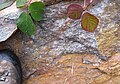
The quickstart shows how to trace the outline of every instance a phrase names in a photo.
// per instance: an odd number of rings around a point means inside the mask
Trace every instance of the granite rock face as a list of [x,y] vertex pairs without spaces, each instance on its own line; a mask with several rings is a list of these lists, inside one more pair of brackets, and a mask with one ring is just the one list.
[[[119,64],[115,64],[120,62],[120,60],[115,58],[118,58],[120,54],[116,54],[114,57],[109,60],[109,62],[103,62],[98,66],[96,65],[95,60],[96,59],[94,55],[86,54],[68,54],[63,56],[57,61],[56,66],[49,68],[49,70],[45,72],[45,74],[41,74],[40,71],[36,72],[42,75],[37,76],[32,78],[31,78],[24,83],[27,84],[87,84],[85,83],[92,84],[119,84],[120,77],[119,76],[120,72],[119,74],[120,67],[119,69]],[[82,59],[84,58],[84,59],[88,59],[92,60],[90,61],[86,64],[82,63]]]
[[[29,37],[20,32],[17,32],[9,39],[7,41],[0,44],[0,49],[5,48],[10,48],[16,52],[16,53],[19,57],[21,61],[23,68],[25,83],[26,84],[45,84],[46,80],[51,80],[49,79],[56,81],[57,77],[58,74],[62,74],[63,77],[72,77],[70,73],[68,76],[64,75],[66,71],[68,73],[72,70],[71,68],[72,66],[70,64],[72,63],[78,73],[82,73],[82,71],[75,67],[81,67],[85,71],[83,74],[84,77],[78,77],[80,76],[75,77],[75,80],[79,79],[84,81],[80,84],[88,83],[88,82],[94,84],[101,84],[107,81],[109,82],[104,84],[112,84],[113,82],[116,84],[120,81],[118,81],[120,79],[118,75],[116,77],[109,75],[110,73],[114,74],[119,74],[119,60],[116,61],[116,58],[119,58],[120,54],[120,38],[119,34],[120,20],[119,21],[120,16],[119,5],[120,1],[118,0],[103,0],[98,4],[97,4],[91,9],[91,13],[95,14],[100,20],[100,23],[96,31],[93,33],[88,32],[83,30],[80,25],[79,20],[74,21],[66,17],[66,10],[68,6],[71,2],[62,2],[52,5],[48,6],[46,9],[46,13],[43,20],[41,22],[37,22],[37,30],[36,34],[31,37]],[[97,57],[97,56],[101,56],[99,55],[106,55],[107,57],[111,57],[108,61],[104,62]],[[20,12],[21,11],[17,12],[15,16],[19,16]],[[114,68],[109,70],[109,67],[114,65]],[[15,19],[9,21],[14,22],[17,18],[11,17]],[[112,64],[109,64],[110,60],[113,60]],[[91,73],[92,75],[85,75],[87,74],[85,73]],[[116,82],[115,82],[111,80],[117,79]],[[107,66],[103,66],[105,62]],[[66,80],[62,80],[62,76],[60,81],[64,81]],[[67,61],[72,60],[74,61],[69,62]],[[89,78],[84,78],[87,76],[89,76]],[[67,84],[71,84],[69,82],[68,80]],[[54,73],[55,77],[52,77]],[[77,74],[76,72],[73,76]],[[116,65],[113,64],[117,63]],[[74,83],[74,80],[70,80],[73,81]],[[93,75],[94,74],[94,77],[92,76]],[[64,66],[59,66],[62,65]],[[91,78],[93,79],[88,79]]]
[[17,29],[16,22],[16,20],[19,16],[21,12],[19,12],[21,11],[17,9],[15,5],[15,2],[13,5],[1,11],[0,12],[0,42],[7,40]]
[[1,24],[0,27],[0,33],[1,31],[0,36],[0,42],[7,40],[12,34],[12,32],[13,34],[15,30],[16,32],[16,28],[17,29],[15,24],[11,24],[7,23],[9,24]]

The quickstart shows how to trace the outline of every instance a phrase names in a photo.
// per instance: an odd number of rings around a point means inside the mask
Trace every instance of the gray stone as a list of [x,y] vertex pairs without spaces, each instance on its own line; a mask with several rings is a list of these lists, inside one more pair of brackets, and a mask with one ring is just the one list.
[[16,8],[15,3],[13,5],[1,11],[0,12],[0,42],[7,40],[17,29],[16,22],[16,20],[19,16],[21,12],[21,11]]
[[[55,63],[57,63],[53,61],[58,58],[64,54],[73,53],[90,53],[98,55],[100,55],[99,51],[98,53],[98,48],[100,47],[98,43],[102,40],[104,44],[102,45],[104,49],[108,47],[104,46],[106,44],[108,44],[103,41],[111,36],[101,39],[102,38],[98,39],[96,38],[100,36],[98,35],[102,35],[104,30],[108,30],[110,29],[115,30],[116,35],[117,35],[116,31],[118,30],[120,25],[119,26],[120,19],[119,21],[120,16],[119,5],[120,0],[102,0],[102,2],[98,4],[91,8],[91,13],[96,15],[100,20],[99,26],[98,27],[94,33],[88,32],[83,30],[80,25],[80,21],[78,20],[75,21],[68,18],[67,18],[66,14],[66,10],[70,2],[60,2],[60,3],[49,6],[46,8],[46,12],[44,18],[41,22],[36,22],[37,26],[37,29],[36,34],[31,37],[29,37],[25,35],[18,32],[17,33],[17,34],[8,41],[2,44],[5,48],[9,46],[10,47],[17,53],[21,60],[23,66],[24,76],[24,77],[28,77],[33,73],[38,70],[44,71],[42,69],[46,70],[46,66],[48,68]],[[14,23],[20,14],[22,12],[18,10],[11,16],[15,16],[13,17],[4,16],[12,23]],[[119,50],[120,47],[114,47],[116,51],[116,52],[120,52]],[[115,40],[114,43],[118,42],[119,44],[119,41]],[[5,46],[3,45],[8,44]],[[111,41],[113,39],[112,37]],[[112,10],[113,12],[110,11]]]

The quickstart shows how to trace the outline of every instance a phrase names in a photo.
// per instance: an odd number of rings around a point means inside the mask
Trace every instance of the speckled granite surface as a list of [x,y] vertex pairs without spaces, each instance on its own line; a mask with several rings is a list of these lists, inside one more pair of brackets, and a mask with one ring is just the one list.
[[[109,57],[114,56],[117,54],[117,56],[119,56],[120,50],[120,38],[119,34],[120,22],[120,13],[119,9],[120,5],[119,6],[120,1],[118,0],[103,0],[102,2],[96,5],[92,8],[91,13],[93,13],[100,18],[100,23],[97,29],[94,33],[87,32],[83,30],[79,24],[79,21],[74,21],[66,17],[66,9],[69,4],[68,2],[61,2],[57,4],[49,6],[46,9],[46,13],[44,18],[43,21],[35,23],[37,24],[37,31],[35,35],[31,37],[27,37],[27,36],[18,31],[9,39],[7,41],[0,44],[0,49],[5,48],[10,48],[14,50],[19,57],[21,61],[24,73],[24,79],[26,80],[29,78],[33,79],[40,76],[44,75],[46,71],[50,71],[48,70],[56,65],[57,61],[58,60],[65,54],[86,54],[84,53],[92,54],[98,54],[98,52],[96,53],[96,49],[98,49],[100,53],[104,56],[105,55]],[[99,66],[98,63],[102,64],[102,61],[95,56],[97,55],[91,55],[96,58],[92,61],[96,63],[95,65]],[[83,59],[85,63],[89,62],[90,60],[91,59],[87,59],[87,61]],[[35,83],[33,84],[41,84],[39,81]],[[99,78],[95,80],[102,80]],[[103,75],[104,77],[105,79],[106,75]],[[47,83],[42,83],[42,84],[46,84]],[[105,81],[108,80],[107,78]],[[66,60],[68,56],[67,55]],[[104,69],[106,68],[105,66]],[[27,80],[30,81],[32,80]],[[29,83],[32,84],[34,83]]]

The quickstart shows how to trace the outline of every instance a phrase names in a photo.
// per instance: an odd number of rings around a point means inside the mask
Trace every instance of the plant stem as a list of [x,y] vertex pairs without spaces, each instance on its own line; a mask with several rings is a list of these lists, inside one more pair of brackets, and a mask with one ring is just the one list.
[[28,5],[29,7],[32,0],[29,0],[26,4],[25,10],[27,14],[29,14]]
[[84,0],[84,6],[82,7],[86,8],[86,0]]
[[94,2],[92,1],[94,0],[90,0],[90,3]]
[[25,10],[26,13],[29,14],[28,7],[26,7]]
[[32,2],[32,0],[28,1],[31,2]]

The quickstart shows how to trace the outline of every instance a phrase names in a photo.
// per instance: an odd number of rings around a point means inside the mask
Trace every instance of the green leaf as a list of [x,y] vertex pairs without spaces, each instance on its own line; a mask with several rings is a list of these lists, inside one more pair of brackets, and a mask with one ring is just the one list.
[[35,21],[39,21],[42,20],[45,10],[45,4],[42,2],[35,2],[31,3],[31,4],[28,8],[30,13],[32,17]]
[[16,5],[18,8],[23,7],[26,5],[26,1],[28,0],[16,0]]
[[28,14],[24,12],[20,15],[20,16],[18,20],[17,21],[17,25],[20,30],[30,36],[34,34],[35,34],[36,29],[35,25],[32,20],[32,19],[29,14]]
[[81,24],[83,29],[90,32],[94,32],[94,31],[97,27],[99,22],[98,18],[91,14],[87,12],[83,14]]
[[67,12],[67,16],[72,19],[80,19],[83,12],[83,9],[81,5],[77,4],[72,4],[68,6]]
[[0,0],[0,10],[1,10],[12,5],[15,1],[16,0]]

